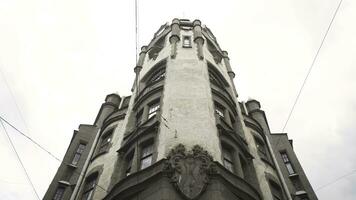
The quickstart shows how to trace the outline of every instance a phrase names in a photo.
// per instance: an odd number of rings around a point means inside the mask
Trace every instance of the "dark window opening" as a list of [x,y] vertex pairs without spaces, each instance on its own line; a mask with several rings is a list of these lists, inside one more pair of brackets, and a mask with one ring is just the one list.
[[63,196],[65,189],[65,187],[61,186],[59,186],[56,190],[55,194],[53,198],[53,200],[61,200]]
[[153,143],[150,143],[150,144],[143,146],[141,151],[140,162],[140,168],[141,170],[146,168],[150,166],[153,162]]
[[189,36],[184,36],[183,39],[183,46],[184,48],[188,48],[192,47],[191,44],[191,37]]
[[273,200],[282,200],[283,198],[282,190],[281,190],[280,186],[272,181],[269,181],[272,195],[273,196]]
[[223,153],[223,163],[226,169],[227,169],[231,172],[234,172],[234,166],[232,152],[229,150],[225,148],[222,149]]
[[286,167],[289,174],[292,175],[290,174],[295,174],[294,168],[293,167],[286,152],[281,152],[281,156],[284,163]]
[[129,176],[132,172],[132,165],[134,154],[134,152],[133,152],[129,154],[126,159],[127,164],[126,171],[126,176]]
[[221,105],[215,102],[215,112],[219,117],[224,118],[225,117],[224,112],[225,112],[225,108]]
[[148,118],[149,119],[155,116],[156,116],[156,115],[160,108],[160,104],[158,103],[156,103],[154,104],[149,107]]
[[76,166],[78,163],[82,154],[83,153],[86,146],[85,144],[79,144],[78,148],[77,149],[71,164]]
[[136,115],[136,127],[140,125],[142,122],[143,109],[141,109]]
[[91,200],[93,198],[93,194],[95,189],[97,178],[97,174],[93,176],[88,178],[85,183],[83,191],[82,200]]
[[109,132],[111,133],[105,133],[102,138],[100,143],[98,152],[99,154],[104,152],[108,151],[109,147],[110,147],[110,143],[112,138],[112,131]]

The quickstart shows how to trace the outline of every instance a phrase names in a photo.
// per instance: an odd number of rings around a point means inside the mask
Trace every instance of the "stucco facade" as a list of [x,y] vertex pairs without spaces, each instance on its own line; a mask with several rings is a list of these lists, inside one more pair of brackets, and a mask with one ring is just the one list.
[[234,83],[235,74],[230,66],[228,53],[222,50],[212,32],[198,20],[175,19],[169,24],[162,25],[148,45],[143,46],[134,70],[136,78],[132,88],[132,96],[121,97],[117,94],[110,94],[106,98],[93,125],[81,125],[79,131],[76,131],[62,163],[46,194],[44,199],[71,199],[140,200],[196,199],[237,200],[308,199],[313,200],[317,198],[301,166],[296,157],[291,143],[286,134],[274,134],[270,132],[265,114],[258,101],[239,102]]

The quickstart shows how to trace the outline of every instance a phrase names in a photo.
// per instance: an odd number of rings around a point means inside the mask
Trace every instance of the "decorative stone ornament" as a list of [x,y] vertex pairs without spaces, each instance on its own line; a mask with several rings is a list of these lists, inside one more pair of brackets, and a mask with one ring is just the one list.
[[193,147],[191,151],[187,152],[183,144],[178,144],[175,148],[171,150],[168,157],[166,169],[171,180],[171,181],[180,194],[187,199],[191,200],[195,199],[201,195],[205,190],[209,182],[209,175],[213,172],[214,166],[213,160],[207,151],[203,150],[203,148],[197,145]]

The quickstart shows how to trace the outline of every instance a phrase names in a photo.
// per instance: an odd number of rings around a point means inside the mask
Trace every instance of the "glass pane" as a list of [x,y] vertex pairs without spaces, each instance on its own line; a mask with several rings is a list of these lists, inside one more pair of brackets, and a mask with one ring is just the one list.
[[144,169],[151,165],[152,161],[152,156],[148,156],[148,157],[141,159],[141,165],[140,169]]
[[289,162],[289,161],[288,157],[286,153],[281,153],[282,159],[285,163],[288,162]]
[[141,158],[145,157],[153,153],[153,145],[147,145],[149,146],[145,146],[142,150],[142,154]]
[[84,150],[86,145],[82,144],[81,144],[78,146],[77,153],[81,153],[79,154],[83,153]]
[[295,174],[295,172],[291,164],[292,163],[286,163],[287,171],[288,169],[289,174]]
[[229,170],[231,172],[235,171],[233,169],[233,164],[229,161],[225,159],[224,160],[224,164],[225,168]]
[[61,200],[65,189],[66,188],[60,187],[58,188],[57,189],[55,195],[53,199],[54,200]]
[[215,111],[220,117],[224,117],[223,111],[221,109],[217,108],[216,107]]
[[72,163],[73,165],[77,165],[79,160],[81,156],[81,154],[77,153],[76,153],[73,159]]

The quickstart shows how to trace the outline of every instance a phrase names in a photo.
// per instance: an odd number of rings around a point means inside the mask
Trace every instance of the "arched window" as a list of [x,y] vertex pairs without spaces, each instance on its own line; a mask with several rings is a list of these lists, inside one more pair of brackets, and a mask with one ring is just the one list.
[[90,175],[86,180],[84,184],[82,197],[81,200],[92,200],[93,198],[94,191],[97,184],[98,174],[99,173],[95,173],[95,174]]
[[273,181],[269,180],[269,183],[273,199],[274,200],[282,200],[283,198],[283,194],[280,186],[278,185],[280,184],[278,184]]
[[223,164],[225,168],[231,172],[234,172],[234,167],[235,169],[234,163],[234,159],[233,157],[234,153],[232,148],[228,148],[226,145],[222,145],[222,152]]
[[150,141],[142,145],[140,155],[140,170],[144,169],[148,167],[153,164],[153,154],[154,146],[153,141]]

